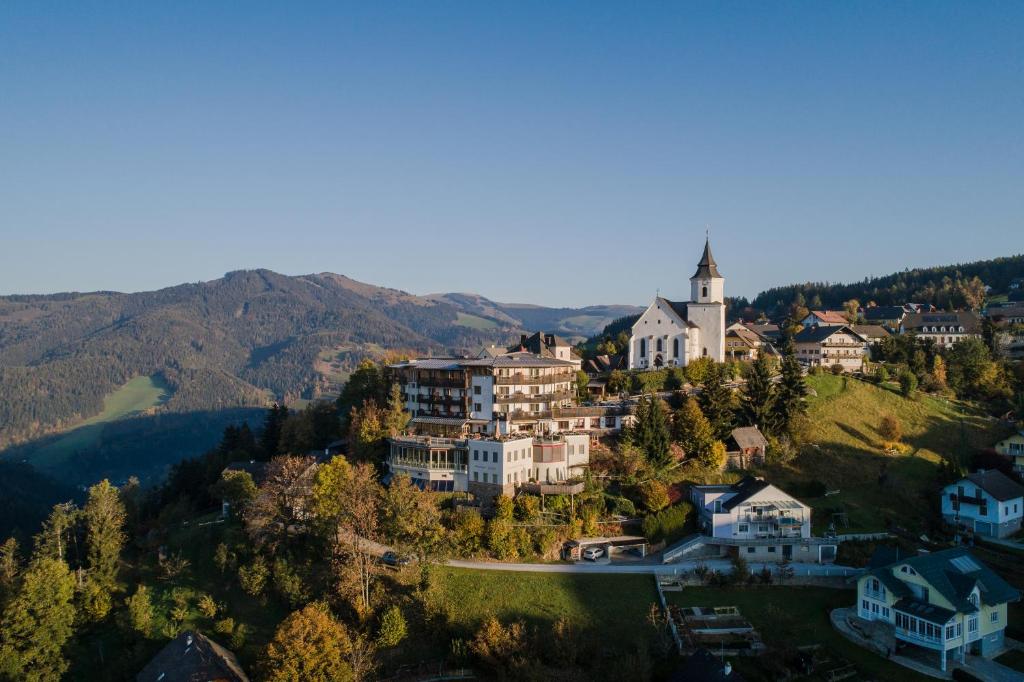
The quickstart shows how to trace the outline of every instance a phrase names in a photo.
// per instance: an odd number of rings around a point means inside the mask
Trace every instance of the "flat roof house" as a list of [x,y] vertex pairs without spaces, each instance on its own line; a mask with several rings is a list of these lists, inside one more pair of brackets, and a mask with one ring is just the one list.
[[937,652],[935,662],[941,670],[946,671],[948,657],[952,656],[963,662],[967,652],[991,657],[1003,651],[1007,618],[1007,603],[1020,600],[1020,593],[972,555],[966,548],[962,547],[902,558],[894,549],[882,548],[872,558],[868,571],[858,579],[856,613],[860,619],[888,624],[895,643],[905,643],[927,651]]
[[970,474],[959,481],[946,486],[943,490],[941,506],[943,518],[949,523],[982,536],[1001,538],[1006,537],[1020,530],[1024,508],[1024,487],[998,470],[987,470]]

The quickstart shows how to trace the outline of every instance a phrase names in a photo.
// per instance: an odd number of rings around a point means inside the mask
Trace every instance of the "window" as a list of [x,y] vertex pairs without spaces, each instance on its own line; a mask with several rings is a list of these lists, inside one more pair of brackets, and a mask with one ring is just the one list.
[[703,286],[705,287],[702,287],[702,297],[706,297],[705,298],[708,296],[708,290],[707,286]]
[[512,453],[511,451],[506,453],[506,462],[510,463],[512,460]]
[[[868,613],[870,612],[869,603],[867,600],[862,600],[862,602],[861,607],[863,612]],[[749,548],[752,549],[754,548]]]
[[953,639],[955,636],[955,626],[951,624],[946,626],[946,630],[945,639]]
[[679,358],[679,340],[680,339],[677,338],[673,339],[673,357]]
[[473,452],[473,460],[476,461],[479,459],[479,451],[474,449]]
[[477,395],[481,395],[481,386],[475,384],[474,389],[474,394]]
[[507,474],[507,482],[510,483],[512,482],[512,476],[511,474]]
[[479,472],[474,471],[474,480],[475,482],[479,482]]
[[492,462],[497,464],[498,460],[499,453],[495,451],[495,452],[492,453]]
[[737,532],[743,533],[747,533],[749,530],[749,525],[745,523],[742,523],[737,525]]
[[662,352],[663,348],[662,341],[661,337],[656,340],[656,351],[658,352]]
[[750,553],[754,553],[755,551],[755,547],[754,547],[750,546],[752,547],[747,547],[747,552]]
[[640,351],[639,353],[641,357],[645,357],[646,355],[646,340],[641,338],[640,343]]
[[999,612],[997,611],[993,611],[990,615],[990,621],[991,623],[995,623],[999,622]]
[[885,619],[889,619],[890,612],[888,607],[883,607],[882,610],[882,615]]
[[976,616],[971,616],[968,620],[968,633],[973,635],[977,633],[978,629],[978,620]]
[[482,411],[482,404],[480,403],[474,403],[474,411],[478,412]]
[[769,546],[766,550],[770,553],[775,553],[776,551],[776,547],[774,546]]

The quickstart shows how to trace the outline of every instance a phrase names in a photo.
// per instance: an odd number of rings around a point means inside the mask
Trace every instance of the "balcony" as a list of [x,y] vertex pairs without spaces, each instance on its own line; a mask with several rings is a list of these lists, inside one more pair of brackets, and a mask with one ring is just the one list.
[[560,383],[575,381],[575,374],[568,372],[560,372],[560,373],[535,376],[531,376],[523,374],[515,374],[507,376],[495,376],[495,385],[530,385]]
[[426,377],[417,379],[417,386],[424,388],[454,388],[465,389],[467,385],[464,378],[434,378]]
[[917,645],[938,650],[942,650],[944,646],[943,640],[939,637],[932,637],[922,634],[913,632],[898,627],[894,629],[896,637],[904,641],[910,642]]
[[456,472],[467,472],[467,464],[448,461],[433,461],[429,462],[415,459],[398,457],[389,457],[388,463],[392,468],[399,467],[434,470]]
[[585,488],[585,483],[582,481],[566,481],[555,483],[533,482],[521,483],[519,487],[522,490],[529,493],[543,495],[573,495],[582,493]]
[[562,391],[564,392],[533,394],[515,393],[496,395],[494,399],[496,403],[523,403],[552,402],[571,399],[575,396],[572,392]]
[[551,410],[531,411],[516,410],[508,413],[496,415],[500,418],[505,418],[514,421],[523,421],[545,419],[549,419],[553,416]]

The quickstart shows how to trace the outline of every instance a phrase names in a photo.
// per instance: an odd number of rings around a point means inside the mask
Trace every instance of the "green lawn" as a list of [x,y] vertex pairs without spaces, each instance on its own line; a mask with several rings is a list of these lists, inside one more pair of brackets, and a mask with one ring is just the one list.
[[[770,468],[767,475],[784,490],[790,486],[798,497],[800,486],[812,481],[821,481],[829,491],[839,490],[838,494],[819,498],[807,497],[801,498],[815,509],[815,532],[822,532],[831,520],[833,511],[846,512],[849,520],[849,531],[885,530],[887,519],[906,525],[923,523],[930,513],[930,497],[937,494],[937,466],[943,457],[964,458],[977,448],[990,446],[1004,436],[1004,431],[962,404],[922,395],[910,401],[893,391],[849,377],[822,375],[808,377],[808,385],[818,393],[809,399],[809,416],[812,426],[809,441],[797,459],[787,465]],[[889,455],[884,452],[878,429],[882,416],[890,413],[901,422],[904,434],[902,441],[910,448],[905,455]]]
[[[921,681],[929,679],[888,661],[848,641],[832,628],[828,615],[833,608],[853,605],[855,598],[854,591],[815,587],[769,587],[742,589],[731,589],[698,587],[665,594],[669,603],[681,606],[736,606],[758,631],[766,645],[774,649],[786,650],[805,645],[820,644],[834,661],[844,659],[858,667],[861,679]],[[740,657],[733,664],[750,680],[770,680],[769,674],[757,660]]]
[[551,624],[561,617],[567,618],[583,633],[610,642],[626,643],[653,636],[653,628],[646,623],[650,605],[657,602],[656,588],[652,576],[514,572],[436,567],[432,569],[431,588],[446,606],[453,635],[470,638],[487,615],[493,615],[504,621],[520,619],[546,633]]
[[458,312],[456,320],[454,324],[482,331],[489,330],[497,328],[497,323],[492,320],[466,313]]
[[97,443],[105,423],[140,413],[164,403],[170,398],[172,391],[158,375],[134,378],[104,399],[104,409],[98,414],[86,420],[63,436],[43,446],[32,455],[29,461],[38,468],[57,468],[77,451],[91,447]]

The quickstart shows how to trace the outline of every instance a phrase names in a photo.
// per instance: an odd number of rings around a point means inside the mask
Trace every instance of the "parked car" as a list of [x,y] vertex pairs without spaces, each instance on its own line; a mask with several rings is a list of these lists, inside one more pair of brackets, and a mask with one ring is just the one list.
[[404,567],[410,564],[412,559],[408,556],[401,556],[393,551],[387,551],[380,557],[380,562],[387,566],[396,567]]
[[593,561],[603,556],[605,552],[602,547],[594,546],[585,548],[582,555],[585,560]]

